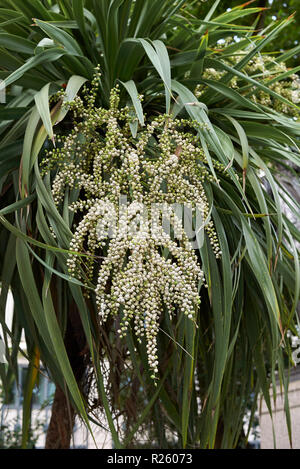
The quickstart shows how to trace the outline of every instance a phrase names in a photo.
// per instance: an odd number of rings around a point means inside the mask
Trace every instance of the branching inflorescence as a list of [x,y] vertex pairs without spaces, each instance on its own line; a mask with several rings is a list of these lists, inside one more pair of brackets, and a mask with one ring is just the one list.
[[[199,259],[181,222],[180,216],[172,209],[172,203],[188,206],[193,216],[200,212],[203,226],[217,258],[222,254],[210,215],[209,206],[203,185],[204,181],[213,178],[206,166],[206,159],[195,130],[199,124],[165,115],[154,118],[134,138],[131,131],[132,113],[128,107],[119,109],[119,88],[112,89],[109,109],[97,108],[95,104],[97,76],[86,99],[78,97],[68,105],[74,116],[74,125],[67,137],[57,137],[58,145],[44,162],[46,169],[55,171],[52,189],[53,198],[58,207],[62,206],[66,188],[77,194],[76,200],[68,206],[75,215],[75,231],[70,246],[71,253],[68,260],[69,273],[88,284],[95,280],[97,284],[95,290],[100,322],[104,323],[109,316],[120,318],[119,334],[124,337],[128,328],[132,326],[139,341],[145,336],[149,365],[154,379],[158,373],[157,335],[162,314],[185,315],[196,324],[196,317],[200,302],[199,289],[205,282]],[[168,218],[170,226],[169,232],[162,228],[161,221]],[[83,262],[78,252],[85,252],[89,257]],[[216,169],[224,171],[223,165],[215,161]]]
[[[244,66],[243,71],[245,74],[260,81],[263,80],[265,85],[271,90],[295,104],[299,104],[300,100],[300,82],[299,77],[296,73],[291,73],[284,62],[277,62],[274,57],[267,55],[257,55]],[[272,108],[276,111],[298,119],[299,113],[298,109],[281,101],[267,92],[253,87],[246,87],[242,91],[236,75],[229,80],[229,86],[234,89],[238,89],[240,93],[249,96],[252,101],[258,104]],[[226,70],[217,70],[213,68],[208,68],[204,70],[201,78],[204,80],[208,79],[218,81],[227,74]],[[244,57],[240,54],[236,54],[224,61],[227,65],[236,66],[239,61]],[[195,90],[195,94],[199,99],[207,88],[206,84],[200,83]]]

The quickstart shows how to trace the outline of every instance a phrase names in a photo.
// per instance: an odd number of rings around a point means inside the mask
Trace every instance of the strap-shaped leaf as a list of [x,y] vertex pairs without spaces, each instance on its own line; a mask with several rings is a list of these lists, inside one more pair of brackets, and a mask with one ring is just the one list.
[[54,137],[52,124],[49,105],[49,93],[50,83],[46,84],[39,93],[35,95],[35,101],[40,118],[41,118],[46,131],[50,139],[54,142]]
[[73,37],[66,32],[56,26],[55,26],[44,21],[38,19],[34,19],[36,25],[40,27],[44,32],[60,46],[64,48],[66,52],[72,55],[79,56],[83,55],[82,51],[77,42]]

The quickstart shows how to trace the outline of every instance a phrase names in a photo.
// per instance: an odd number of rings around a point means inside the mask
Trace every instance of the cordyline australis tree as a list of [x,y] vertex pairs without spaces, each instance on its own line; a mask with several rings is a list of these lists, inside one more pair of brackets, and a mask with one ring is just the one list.
[[[23,408],[23,448],[28,439],[32,390],[37,383],[40,368],[57,384],[46,448],[68,448],[76,414],[88,426],[108,427],[116,448],[139,447],[139,438],[158,448],[234,448],[248,441],[242,418],[250,408],[250,429],[258,398],[262,393],[271,414],[270,387],[276,393],[277,378],[286,394],[288,387],[288,369],[293,366],[288,331],[296,334],[296,307],[299,295],[299,265],[295,242],[300,241],[300,233],[281,211],[284,200],[297,217],[299,206],[292,205],[288,194],[277,178],[282,168],[294,175],[299,163],[299,87],[295,70],[286,69],[285,63],[296,51],[265,56],[262,49],[293,21],[291,17],[255,34],[261,8],[244,4],[216,17],[217,0],[205,17],[193,16],[193,2],[158,0],[59,0],[0,0],[0,44],[1,78],[6,80],[7,103],[1,107],[0,178],[1,206],[0,216],[1,318],[6,345],[11,337],[12,345],[7,351],[8,365],[1,365],[1,377],[5,391],[16,373],[21,331],[25,332],[29,365]],[[183,231],[181,241],[161,233],[149,238],[145,225],[137,235],[120,238],[104,235],[111,217],[106,207],[116,207],[119,195],[128,197],[127,215],[135,218],[143,204],[189,202],[201,211],[204,223],[196,238],[197,249],[192,249]],[[14,298],[14,318],[11,332],[4,323],[4,312],[9,288]],[[253,18],[252,28],[241,24],[245,16]],[[286,399],[287,424],[290,432],[290,415]],[[170,215],[173,229],[178,222]]]

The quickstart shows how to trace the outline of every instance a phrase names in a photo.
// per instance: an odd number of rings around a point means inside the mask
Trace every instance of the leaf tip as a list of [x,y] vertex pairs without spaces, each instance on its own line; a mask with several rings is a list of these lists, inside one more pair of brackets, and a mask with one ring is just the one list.
[[288,21],[293,18],[294,18],[294,17],[296,13],[296,11],[294,12],[285,20]]
[[237,8],[243,8],[251,4],[255,1],[257,0],[250,0],[242,4],[237,6]]

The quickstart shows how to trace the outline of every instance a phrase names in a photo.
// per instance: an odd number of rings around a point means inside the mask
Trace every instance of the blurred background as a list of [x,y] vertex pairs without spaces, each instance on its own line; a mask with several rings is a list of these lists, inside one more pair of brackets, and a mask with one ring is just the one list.
[[[263,29],[270,25],[275,20],[281,20],[293,14],[295,15],[295,21],[286,28],[281,33],[275,40],[270,42],[264,50],[264,52],[271,51],[274,53],[274,51],[281,52],[285,50],[291,49],[299,44],[300,38],[299,30],[300,18],[300,0],[253,0],[255,1],[245,2],[245,4],[249,4],[253,3],[254,7],[260,6],[266,8],[262,13],[257,24],[257,30]],[[217,8],[216,12],[220,14],[226,9],[230,10],[236,6],[242,4],[241,0],[222,0]],[[199,15],[205,15],[214,2],[211,0],[206,1],[199,1],[195,7],[195,12]],[[286,63],[290,66],[296,66],[299,62],[299,53],[298,53]],[[251,25],[254,21],[253,17],[249,16],[244,18],[243,23]]]

